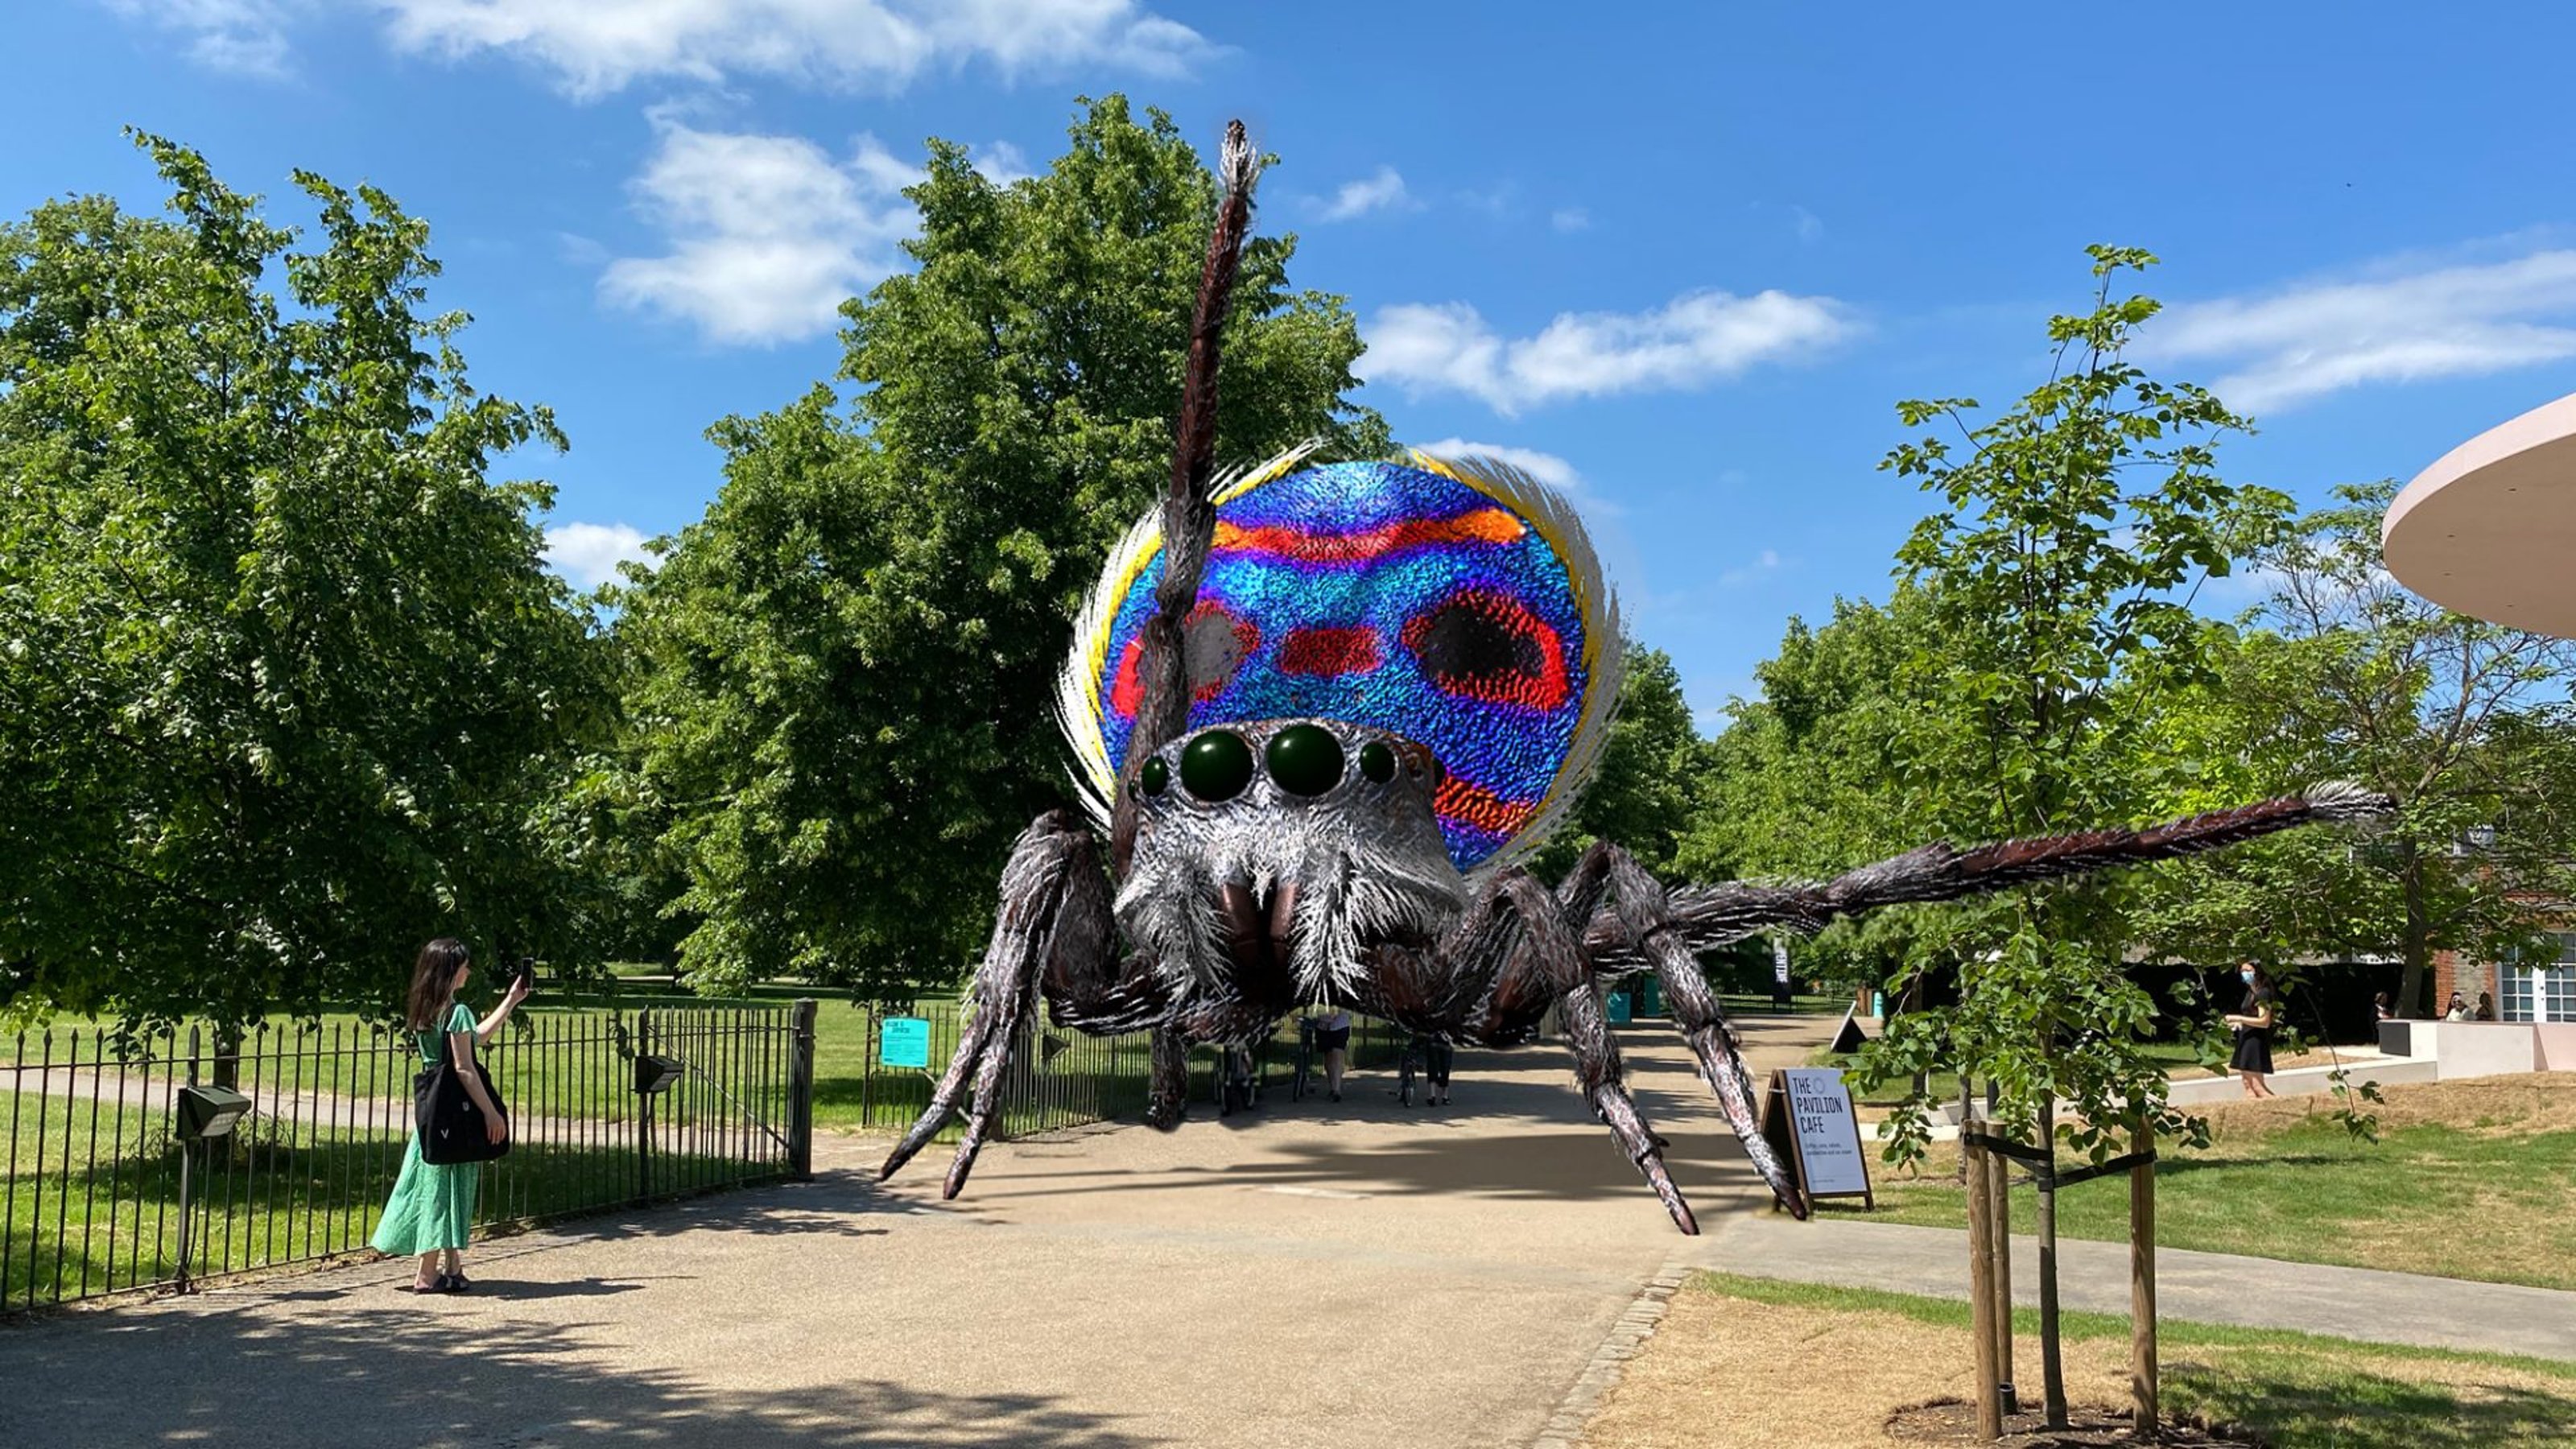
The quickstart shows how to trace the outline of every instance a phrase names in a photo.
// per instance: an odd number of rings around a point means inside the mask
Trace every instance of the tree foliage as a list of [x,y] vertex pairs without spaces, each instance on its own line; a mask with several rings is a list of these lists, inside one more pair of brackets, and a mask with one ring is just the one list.
[[1703,749],[1677,671],[1666,653],[1629,642],[1619,702],[1595,777],[1564,827],[1535,855],[1532,868],[1548,879],[1558,879],[1596,838],[1626,847],[1650,872],[1668,876],[1680,839],[1697,814],[1696,782],[1701,772]]
[[[1677,872],[1690,879],[1823,878],[1922,843],[1900,798],[1899,752],[1915,702],[1905,693],[1905,670],[1917,653],[1932,646],[1930,610],[1921,589],[1900,585],[1886,605],[1838,598],[1831,619],[1817,627],[1792,617],[1775,656],[1756,667],[1759,697],[1733,701],[1726,729],[1706,747],[1702,805],[1677,848]],[[1871,987],[1889,984],[1921,940],[1947,932],[1945,912],[1926,908],[1876,913],[1839,922],[1791,949],[1798,977]]]
[[[1900,717],[1895,772],[1907,822],[1960,841],[2041,834],[2142,819],[2163,805],[2171,766],[2158,752],[2152,703],[2209,677],[2212,626],[2189,608],[2191,589],[2271,540],[2289,508],[2282,494],[2225,482],[2215,469],[2215,440],[2245,424],[2202,388],[2154,379],[2124,354],[2133,333],[2158,310],[2153,299],[2112,294],[2120,275],[2155,261],[2136,249],[2093,247],[2096,294],[2089,314],[2052,318],[2053,374],[2004,415],[1972,426],[1969,401],[1900,403],[1905,423],[1933,429],[1890,453],[1883,467],[1916,480],[1939,501],[1898,552],[1904,579],[1923,593],[1929,630],[1898,673],[1909,706]],[[2102,1156],[2121,1122],[2179,1131],[2190,1125],[2163,1105],[2162,1071],[2138,1049],[2156,1016],[2155,1001],[2120,970],[2132,930],[2118,881],[2026,890],[1956,912],[1954,937],[1911,969],[1956,969],[1961,1003],[1905,1016],[1871,1051],[1870,1066],[1887,1075],[1949,1065],[1998,1087],[2008,1119],[2030,1124],[2060,1100],[2080,1113],[2073,1144]],[[1899,1144],[1911,1146],[1922,1123],[1921,1102],[1899,1115]]]
[[[1007,844],[1035,813],[1068,802],[1050,687],[1075,611],[1112,544],[1168,477],[1191,304],[1218,194],[1212,175],[1159,111],[1139,123],[1116,96],[1085,105],[1066,152],[1045,174],[996,186],[952,143],[932,141],[926,179],[907,193],[920,210],[917,269],[846,305],[844,379],[860,389],[846,407],[824,386],[774,413],[717,424],[727,480],[704,520],[672,540],[657,571],[625,592],[622,629],[641,672],[629,695],[643,795],[668,818],[661,840],[686,874],[684,963],[693,981],[719,984],[784,972],[882,995],[949,980],[984,934]],[[1353,452],[1384,449],[1380,420],[1343,400],[1362,343],[1341,298],[1290,289],[1291,235],[1250,242],[1225,336],[1219,456],[1252,460],[1318,434]]]
[[167,218],[131,215],[101,196],[50,203],[0,233],[0,988],[19,1008],[111,1009],[141,1021],[200,1011],[228,1021],[397,996],[413,949],[429,934],[572,957],[585,941],[570,822],[555,803],[582,775],[581,746],[604,739],[606,701],[572,599],[540,562],[543,484],[488,481],[494,455],[559,438],[546,411],[477,393],[455,344],[461,314],[424,314],[427,228],[379,191],[295,175],[319,212],[319,242],[305,249],[183,146],[139,135],[172,192]]
[[2379,532],[2394,483],[2339,487],[2334,505],[2309,515],[2261,560],[2269,591],[2219,658],[2215,684],[2170,703],[2165,716],[2176,752],[2201,762],[2195,804],[2291,790],[2322,779],[2352,779],[2395,797],[2400,812],[2367,840],[2306,831],[2192,863],[2153,883],[2149,936],[2170,953],[2201,959],[2259,958],[2286,972],[2302,957],[2382,956],[2406,963],[2398,1005],[2408,1015],[2430,1010],[2428,967],[2434,952],[2459,949],[2485,961],[2505,958],[2565,912],[2576,845],[2576,728],[2565,692],[2576,650],[2565,641],[2466,617],[2403,589],[2384,569]]

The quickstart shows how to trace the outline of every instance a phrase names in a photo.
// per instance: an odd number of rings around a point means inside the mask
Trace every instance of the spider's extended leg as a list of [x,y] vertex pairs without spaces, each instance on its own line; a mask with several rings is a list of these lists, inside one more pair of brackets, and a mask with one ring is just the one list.
[[1662,886],[1620,846],[1596,840],[1569,874],[1560,890],[1589,915],[1605,882],[1617,891],[1616,915],[1631,948],[1642,953],[1658,973],[1666,1000],[1728,1122],[1755,1167],[1782,1206],[1802,1220],[1810,1210],[1790,1170],[1760,1131],[1756,1088],[1739,1054],[1736,1036],[1673,918]]
[[1562,901],[1519,867],[1506,867],[1484,881],[1461,921],[1438,948],[1431,966],[1454,979],[1485,979],[1492,983],[1454,1033],[1477,1044],[1506,1045],[1523,1040],[1550,1003],[1558,1003],[1581,1090],[1684,1233],[1697,1234],[1696,1217],[1671,1180],[1662,1158],[1663,1141],[1646,1122],[1626,1088],[1619,1053],[1608,1027],[1606,1008],[1579,933],[1580,909],[1599,896],[1597,887]]
[[890,1153],[879,1175],[889,1177],[922,1149],[965,1102],[967,1127],[944,1183],[943,1197],[954,1198],[962,1188],[998,1112],[1014,1047],[1032,1018],[1042,977],[1051,998],[1093,1009],[1096,1016],[1157,1014],[1166,1001],[1149,963],[1138,958],[1122,975],[1107,888],[1093,838],[1079,817],[1068,811],[1052,811],[1033,822],[1016,843],[1003,873],[994,933],[971,988],[973,1008],[954,1056],[923,1114]]

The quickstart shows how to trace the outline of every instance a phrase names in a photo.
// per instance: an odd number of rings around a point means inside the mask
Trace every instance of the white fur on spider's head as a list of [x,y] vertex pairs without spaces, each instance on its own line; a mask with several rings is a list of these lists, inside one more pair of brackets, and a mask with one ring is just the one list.
[[[1464,910],[1467,884],[1451,862],[1429,801],[1433,782],[1425,752],[1384,731],[1327,720],[1283,720],[1211,727],[1172,742],[1156,753],[1166,772],[1161,793],[1140,792],[1138,829],[1131,868],[1114,904],[1123,932],[1182,995],[1223,981],[1235,968],[1218,899],[1227,886],[1238,886],[1265,904],[1293,885],[1289,968],[1303,1000],[1346,1000],[1367,979],[1366,950],[1388,940],[1436,941]],[[1320,725],[1341,745],[1343,773],[1334,787],[1310,798],[1282,788],[1263,763],[1270,739],[1295,725]],[[1250,780],[1232,798],[1205,802],[1192,794],[1181,773],[1181,754],[1191,741],[1218,730],[1241,736],[1256,762]],[[1362,767],[1361,752],[1371,743],[1387,745],[1399,762],[1387,781],[1371,780]]]

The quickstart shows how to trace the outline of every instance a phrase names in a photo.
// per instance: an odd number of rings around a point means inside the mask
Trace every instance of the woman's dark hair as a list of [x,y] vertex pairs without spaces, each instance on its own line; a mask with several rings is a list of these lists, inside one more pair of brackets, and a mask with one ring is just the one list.
[[438,1025],[443,1008],[451,997],[457,971],[470,963],[470,952],[463,943],[453,938],[441,937],[424,944],[417,958],[406,1002],[406,1021],[410,1029],[417,1031],[431,1030]]

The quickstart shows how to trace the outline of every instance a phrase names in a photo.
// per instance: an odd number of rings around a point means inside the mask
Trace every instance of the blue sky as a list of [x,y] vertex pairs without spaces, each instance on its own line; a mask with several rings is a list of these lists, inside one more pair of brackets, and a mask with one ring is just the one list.
[[1583,7],[1476,4],[1228,6],[1077,0],[58,0],[12,16],[13,82],[0,96],[0,213],[87,191],[157,206],[158,184],[117,130],[128,123],[180,138],[298,222],[290,168],[381,185],[434,226],[438,302],[476,315],[463,343],[482,387],[556,407],[573,450],[525,466],[557,482],[561,566],[588,583],[617,551],[696,519],[720,482],[707,423],[784,404],[838,364],[832,305],[898,266],[908,210],[897,192],[932,134],[970,143],[996,174],[1044,167],[1082,94],[1122,89],[1208,142],[1236,114],[1283,163],[1264,179],[1260,226],[1301,236],[1295,280],[1348,295],[1371,345],[1364,395],[1408,442],[1488,444],[1569,483],[1583,496],[1640,638],[1673,654],[1704,725],[1775,645],[1786,617],[1885,592],[1889,559],[1923,500],[1873,465],[1901,435],[1891,404],[1917,394],[2009,399],[2037,379],[2044,317],[2083,302],[2086,242],[2146,245],[2166,259],[2147,287],[2171,305],[2146,338],[2159,371],[2213,384],[2262,428],[2222,451],[2227,473],[2318,503],[2334,482],[2409,475],[2472,433],[2576,388],[2576,116],[2559,100],[2576,14],[2560,7],[2340,5],[1981,6],[1944,20],[1925,7]]

